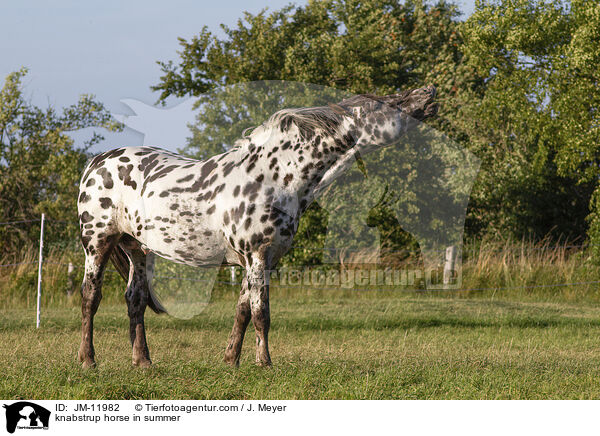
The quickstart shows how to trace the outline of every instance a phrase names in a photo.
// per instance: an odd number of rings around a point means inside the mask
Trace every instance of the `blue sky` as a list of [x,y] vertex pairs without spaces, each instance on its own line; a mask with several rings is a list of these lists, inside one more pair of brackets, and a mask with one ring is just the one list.
[[[189,0],[173,0],[169,2],[150,0],[106,0],[102,1],[48,0],[3,0],[0,17],[0,76],[3,80],[7,74],[25,65],[30,71],[25,80],[25,93],[35,105],[45,106],[51,104],[60,107],[75,103],[81,93],[92,93],[112,111],[126,114],[132,112],[119,101],[129,97],[152,105],[158,96],[148,88],[157,83],[160,73],[156,60],[177,60],[178,37],[190,38],[205,25],[212,31],[220,33],[219,24],[233,26],[245,10],[256,14],[267,5],[272,11],[289,4],[290,0],[239,0],[210,2]],[[119,141],[128,140],[130,145],[136,145],[142,141],[133,131],[119,135]],[[458,0],[466,17],[473,11],[474,0]],[[295,1],[302,5],[306,1]]]

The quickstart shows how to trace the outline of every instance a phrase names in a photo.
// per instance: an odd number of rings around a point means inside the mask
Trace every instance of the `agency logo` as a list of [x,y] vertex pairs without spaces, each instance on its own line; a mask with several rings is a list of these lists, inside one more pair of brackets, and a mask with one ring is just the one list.
[[48,429],[50,416],[51,412],[43,407],[31,402],[26,402],[25,401],[2,406],[6,409],[6,428],[9,433],[14,433],[16,429]]

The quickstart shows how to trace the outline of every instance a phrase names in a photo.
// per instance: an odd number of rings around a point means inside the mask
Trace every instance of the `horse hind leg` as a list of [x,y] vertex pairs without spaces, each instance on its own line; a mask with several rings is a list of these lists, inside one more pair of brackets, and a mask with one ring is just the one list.
[[146,338],[144,318],[145,310],[149,303],[151,297],[150,288],[150,275],[153,268],[154,260],[152,253],[147,255],[141,250],[135,249],[133,250],[124,250],[130,262],[129,277],[125,296],[128,308],[128,315],[130,319],[130,339],[132,347],[132,362],[134,366],[144,367],[148,367],[152,364]]
[[93,342],[93,321],[101,300],[102,296],[101,290],[104,271],[110,255],[118,238],[116,235],[101,238],[82,237],[85,254],[85,269],[84,278],[82,286],[82,338],[78,354],[78,358],[84,368],[96,367],[95,352]]
[[249,292],[246,279],[244,280],[236,308],[236,313],[234,323],[225,353],[224,361],[233,366],[239,366],[239,363],[245,332],[251,318],[251,310],[250,305]]

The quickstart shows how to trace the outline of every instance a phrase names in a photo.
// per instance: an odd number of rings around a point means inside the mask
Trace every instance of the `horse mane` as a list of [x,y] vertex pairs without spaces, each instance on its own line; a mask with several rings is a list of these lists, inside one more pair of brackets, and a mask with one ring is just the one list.
[[303,139],[309,139],[314,135],[316,131],[321,131],[328,135],[332,136],[336,134],[345,116],[351,115],[350,108],[363,105],[366,103],[383,103],[382,98],[372,94],[359,94],[343,100],[338,104],[331,104],[324,106],[283,109],[273,114],[260,126],[246,128],[242,135],[243,137],[234,143],[233,148],[241,148],[249,144],[254,137],[266,131],[278,130],[282,132],[287,131],[293,124],[297,127]]
[[269,117],[265,122],[258,126],[245,129],[242,135],[243,137],[234,143],[233,148],[241,148],[245,145],[248,145],[253,138],[265,132],[279,131],[283,132],[288,130],[293,124],[297,127],[303,139],[310,139],[319,130],[329,135],[334,135],[337,131],[343,120],[343,116],[329,107],[321,107],[295,108],[289,108],[278,111]]
[[[351,107],[363,106],[370,103],[375,105],[390,104],[385,98],[372,94],[360,94],[344,99],[338,104],[334,104],[330,103],[326,106],[284,109],[277,112],[270,117],[263,125],[267,128],[278,128],[282,131],[287,130],[292,123],[299,129],[303,138],[307,132],[310,137],[317,130],[321,130],[330,135],[335,135],[345,116],[352,116]],[[410,95],[411,90],[401,93],[402,97]]]
[[303,138],[308,138],[312,136],[316,130],[320,130],[324,132],[328,135],[334,135],[339,128],[343,120],[343,116],[330,107],[324,106],[319,107],[299,108],[284,109],[277,112],[270,117],[265,124],[269,127],[274,128],[278,128],[282,131],[287,131],[293,124],[299,129],[300,133]]

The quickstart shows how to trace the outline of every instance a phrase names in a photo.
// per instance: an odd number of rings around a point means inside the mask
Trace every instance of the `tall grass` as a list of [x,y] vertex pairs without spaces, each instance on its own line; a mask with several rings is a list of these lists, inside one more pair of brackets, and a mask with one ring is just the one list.
[[464,253],[462,288],[477,290],[465,292],[465,295],[472,296],[481,289],[492,288],[491,292],[496,295],[500,293],[516,295],[522,298],[528,297],[537,298],[541,297],[550,298],[557,297],[565,300],[588,299],[599,301],[598,292],[600,277],[600,267],[592,261],[588,253],[588,247],[572,245],[568,241],[558,244],[549,241],[537,242],[528,241],[512,242],[485,241],[478,245],[467,246]]
[[[600,301],[600,266],[593,262],[587,246],[574,244],[568,240],[558,243],[548,240],[535,242],[530,240],[512,241],[486,240],[467,243],[462,249],[462,260],[457,269],[460,278],[447,289],[437,290],[455,297],[493,296],[526,299],[538,299],[570,301],[581,299]],[[417,270],[423,267],[423,260],[418,253],[410,256],[400,253],[378,253],[370,250],[348,253],[340,252],[338,257],[340,271],[348,271],[365,269],[402,270]],[[425,280],[415,281],[414,286],[396,287],[397,291],[425,290]],[[439,277],[441,277],[443,266],[443,259],[439,266]]]
[[[566,301],[585,300],[600,301],[599,284],[594,282],[600,281],[600,267],[591,261],[585,247],[571,245],[567,242],[558,244],[547,241],[501,241],[485,240],[465,245],[462,254],[462,276],[458,288],[443,291],[447,296],[457,298],[482,296],[488,298],[516,298],[529,300]],[[80,305],[79,289],[83,276],[83,255],[79,252],[57,248],[53,248],[44,256],[42,304],[46,305],[63,306]],[[38,247],[29,247],[24,249],[18,266],[0,267],[0,308],[36,306]],[[380,256],[372,252],[345,253],[337,265],[328,266],[342,273],[358,269],[377,269],[386,270],[419,268],[422,264],[418,257],[404,257],[384,254]],[[272,280],[272,293],[309,296],[346,295],[359,295],[355,288],[345,288],[338,286],[313,286],[302,283],[291,285],[275,274]],[[124,283],[116,271],[109,265],[104,279],[103,302],[123,303]],[[227,286],[229,279],[228,271],[222,271],[211,298],[234,298],[240,286]],[[372,285],[360,287],[362,291],[375,290],[386,290],[393,293],[419,293],[425,296],[423,281],[411,284],[379,288]],[[70,261],[75,265],[75,272],[71,279],[74,290],[72,298],[66,295],[70,285],[67,270]],[[0,264],[10,263],[6,260],[0,260]],[[193,282],[185,282],[189,286],[193,286]],[[372,297],[377,298],[374,291]]]
[[[84,273],[84,258],[82,252],[57,247],[53,247],[44,255],[42,273],[42,306],[79,306],[81,301],[80,291]],[[6,265],[19,264],[12,266],[0,266],[0,308],[22,307],[31,308],[36,306],[38,274],[38,247],[31,246],[23,249],[22,257],[17,261],[0,258],[0,265]],[[125,303],[124,295],[126,284],[110,262],[104,274],[102,292],[104,304]],[[211,292],[216,299],[223,294],[233,294],[233,288],[222,284],[228,281],[227,271],[220,274],[216,289]],[[193,281],[182,280],[180,288],[187,288],[193,285]],[[68,270],[69,263],[73,263],[74,271],[69,277]],[[68,296],[69,291],[73,294]]]
[[[79,303],[79,290],[83,277],[83,255],[70,250],[64,250],[58,247],[53,247],[44,255],[42,271],[42,305],[57,305],[61,306]],[[0,307],[31,307],[36,306],[38,274],[38,247],[29,246],[23,249],[21,258],[15,266],[0,267]],[[109,300],[114,298],[114,292],[120,278],[115,270],[110,267],[105,275],[104,282],[104,294]],[[69,278],[68,271],[69,262],[75,266],[74,272]],[[0,265],[6,264],[10,261],[0,259]],[[68,297],[68,291],[72,292],[74,297]]]

